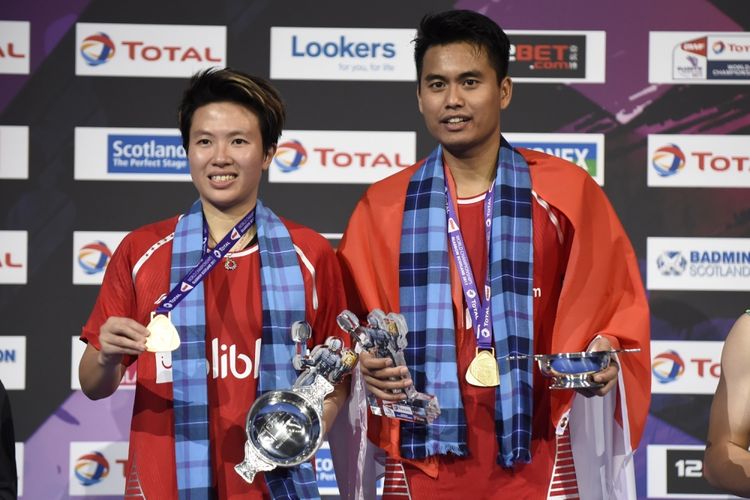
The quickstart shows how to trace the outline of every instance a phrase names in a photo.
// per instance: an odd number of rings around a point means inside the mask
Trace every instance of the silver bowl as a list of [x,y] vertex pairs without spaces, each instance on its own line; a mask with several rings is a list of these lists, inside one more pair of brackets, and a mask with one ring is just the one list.
[[247,416],[246,427],[248,439],[261,456],[276,466],[291,467],[306,461],[312,456],[322,443],[323,439],[322,422],[322,415],[317,409],[298,393],[291,391],[273,391],[264,394],[256,400]]
[[533,359],[537,361],[542,374],[553,379],[550,389],[571,389],[594,388],[602,387],[603,384],[593,381],[590,376],[605,369],[610,365],[612,351],[591,351],[589,352],[581,352],[535,355]]

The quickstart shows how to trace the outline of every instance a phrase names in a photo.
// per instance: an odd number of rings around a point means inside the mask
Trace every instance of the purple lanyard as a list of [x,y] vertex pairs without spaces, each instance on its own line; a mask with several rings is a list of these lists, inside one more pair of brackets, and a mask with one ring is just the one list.
[[[472,268],[458,222],[457,214],[449,190],[445,185],[448,234],[454,257],[460,276],[465,299],[471,314],[478,348],[490,350],[493,346],[493,341],[490,304],[491,291],[490,286],[490,269],[488,264],[485,282],[485,296],[483,301],[477,290]],[[494,192],[494,182],[485,196],[484,207],[487,254],[489,258]]]
[[216,265],[229,251],[232,247],[249,229],[255,222],[255,207],[249,213],[242,218],[216,246],[213,250],[207,251],[206,247],[208,235],[206,222],[203,226],[203,245],[202,258],[169,293],[156,309],[155,314],[166,314],[177,306],[189,293],[193,288],[199,284]]

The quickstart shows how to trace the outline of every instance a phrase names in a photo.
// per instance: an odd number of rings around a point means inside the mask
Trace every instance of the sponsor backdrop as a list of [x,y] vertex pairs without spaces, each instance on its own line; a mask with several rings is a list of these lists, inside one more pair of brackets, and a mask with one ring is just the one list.
[[[121,495],[136,366],[127,373],[121,390],[106,400],[91,403],[80,393],[76,373],[83,346],[75,339],[91,309],[109,259],[124,235],[138,226],[184,211],[195,197],[176,126],[176,105],[189,76],[200,68],[228,65],[272,79],[288,103],[288,124],[261,191],[263,199],[280,214],[319,230],[337,244],[354,204],[370,183],[399,171],[435,147],[417,111],[411,43],[419,18],[426,12],[458,7],[483,11],[508,30],[512,43],[510,73],[516,82],[512,105],[503,116],[503,127],[511,142],[560,156],[587,170],[608,194],[634,244],[648,289],[652,314],[653,398],[646,434],[636,455],[638,492],[641,498],[709,498],[716,493],[702,480],[702,455],[711,396],[718,381],[722,343],[734,320],[746,309],[750,278],[750,91],[750,10],[740,1],[683,0],[604,2],[593,0],[412,1],[344,2],[218,0],[210,4],[189,0],[175,6],[139,0],[124,3],[75,0],[2,3],[0,16],[0,377],[9,391],[14,414],[22,497],[32,498]],[[327,449],[316,457],[323,494],[335,497],[337,490]]]

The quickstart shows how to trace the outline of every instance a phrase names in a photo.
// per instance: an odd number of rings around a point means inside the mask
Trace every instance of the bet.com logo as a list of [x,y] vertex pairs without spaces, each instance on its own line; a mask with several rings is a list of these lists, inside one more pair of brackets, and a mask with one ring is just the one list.
[[664,251],[659,256],[656,261],[658,269],[663,276],[679,276],[683,274],[687,267],[687,259],[678,251]]
[[676,351],[671,350],[661,353],[654,357],[652,364],[652,372],[657,381],[662,384],[673,382],[683,375],[685,368],[685,363]]
[[308,156],[307,152],[303,145],[298,140],[290,140],[279,144],[274,158],[274,162],[282,172],[287,173],[295,171],[306,163]]
[[104,272],[108,263],[112,256],[112,252],[106,244],[102,241],[98,240],[87,244],[80,248],[78,255],[78,263],[82,270],[88,275],[92,275]]
[[659,176],[664,177],[672,176],[684,169],[686,161],[685,155],[677,145],[673,144],[669,144],[659,148],[654,153],[652,160],[652,165]]

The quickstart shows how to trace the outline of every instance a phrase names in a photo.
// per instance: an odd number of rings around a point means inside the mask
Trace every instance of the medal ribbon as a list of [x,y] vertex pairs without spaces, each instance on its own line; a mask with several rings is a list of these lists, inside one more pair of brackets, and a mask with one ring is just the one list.
[[[485,280],[485,286],[484,301],[478,292],[467,250],[461,233],[457,214],[446,182],[445,192],[446,196],[446,208],[448,235],[454,258],[460,277],[465,299],[471,313],[478,349],[489,350],[493,348],[493,339],[490,300],[491,296],[490,279],[490,268],[488,264]],[[484,204],[486,246],[488,259],[490,250],[489,245],[491,237],[493,203],[494,197],[494,181],[485,197]]]
[[255,207],[243,217],[216,246],[212,251],[206,251],[208,237],[207,224],[203,225],[203,255],[199,261],[168,294],[164,300],[160,303],[155,312],[157,314],[167,314],[177,306],[190,292],[195,286],[204,280],[207,275],[228,252],[232,247],[249,229],[255,222]]

